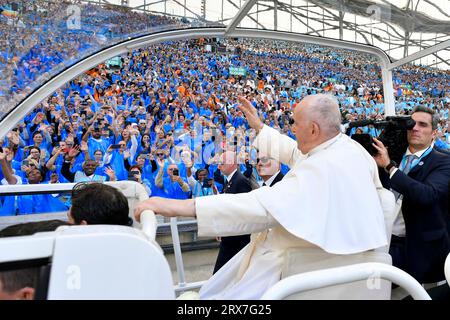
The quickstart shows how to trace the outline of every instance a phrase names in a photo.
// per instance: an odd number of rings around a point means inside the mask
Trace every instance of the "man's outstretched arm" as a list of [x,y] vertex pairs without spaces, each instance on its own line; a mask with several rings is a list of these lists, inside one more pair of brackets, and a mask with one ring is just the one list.
[[196,217],[195,206],[195,200],[193,199],[182,200],[170,199],[159,197],[152,197],[148,199],[139,203],[137,207],[135,208],[134,213],[136,220],[140,222],[140,216],[144,210],[150,210],[157,214],[162,215],[166,217]]
[[169,217],[197,217],[199,235],[204,236],[223,236],[245,234],[263,231],[278,224],[274,219],[259,202],[253,192],[248,193],[234,194],[225,194],[212,196],[200,197],[195,199],[179,200],[153,197],[140,203],[135,210],[135,219],[140,222],[140,215],[145,210],[150,210],[157,214]]
[[239,109],[243,111],[250,126],[257,131],[257,136],[253,144],[258,149],[260,153],[271,157],[282,163],[292,167],[301,153],[298,149],[296,141],[285,135],[280,134],[278,131],[263,124],[259,117],[256,108],[245,98],[239,95]]

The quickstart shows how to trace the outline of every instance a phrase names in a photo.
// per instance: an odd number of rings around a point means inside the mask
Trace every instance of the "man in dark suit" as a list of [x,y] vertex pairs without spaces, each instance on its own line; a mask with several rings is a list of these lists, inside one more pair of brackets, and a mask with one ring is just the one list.
[[390,160],[387,150],[381,142],[375,139],[374,147],[379,151],[374,157],[380,169],[380,177],[384,186],[393,190],[397,200],[397,206],[399,213],[394,224],[390,250],[394,266],[401,268],[422,283],[436,282],[444,280],[444,265],[445,259],[450,250],[450,243],[448,227],[448,196],[450,176],[450,157],[433,149],[433,142],[437,133],[438,115],[431,109],[419,106],[414,109],[412,116],[416,123],[413,129],[407,131],[407,136],[409,145],[401,163],[397,164]]
[[270,187],[274,185],[278,182],[282,180],[285,175],[280,171],[281,167],[280,163],[274,159],[270,157],[260,156],[257,160],[256,168],[259,175],[263,180],[262,186],[268,186]]
[[[227,151],[222,154],[221,161],[219,168],[222,174],[215,174],[214,179],[218,182],[224,185],[223,193],[229,193],[234,194],[250,192],[252,189],[251,183],[238,169],[236,153],[231,151]],[[250,235],[245,235],[233,236],[225,237],[221,237],[219,252],[214,269],[213,273],[215,273],[237,253],[249,243],[250,239]]]

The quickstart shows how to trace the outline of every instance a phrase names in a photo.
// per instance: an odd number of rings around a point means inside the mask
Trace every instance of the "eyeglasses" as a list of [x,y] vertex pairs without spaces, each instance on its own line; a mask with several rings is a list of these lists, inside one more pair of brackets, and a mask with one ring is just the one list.
[[269,157],[260,157],[262,158],[257,158],[256,160],[258,165],[264,165],[268,164],[270,160],[273,160],[273,158]]
[[165,154],[161,153],[157,153],[156,155],[159,156],[163,156]]

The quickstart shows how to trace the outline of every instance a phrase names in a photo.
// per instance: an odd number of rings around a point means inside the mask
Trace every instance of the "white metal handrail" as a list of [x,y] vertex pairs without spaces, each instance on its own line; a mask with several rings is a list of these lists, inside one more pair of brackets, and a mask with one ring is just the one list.
[[179,235],[177,223],[177,219],[176,217],[172,217],[171,219],[170,217],[170,226],[172,238],[173,248],[174,248],[175,260],[178,276],[178,287],[182,287],[186,286],[184,265],[182,257],[181,246],[179,238]]
[[[195,223],[197,223],[197,220],[195,219],[188,219],[190,220],[186,220],[178,221],[177,219],[177,224],[178,226],[194,224]],[[160,227],[167,227],[171,226],[171,222],[162,222],[157,224],[159,228]]]
[[[195,219],[179,221],[175,218],[171,218],[170,223],[157,223],[154,213],[149,210],[145,210],[141,217],[141,230],[149,239],[155,241],[157,228],[170,226],[173,247],[178,278],[178,282],[174,287],[176,292],[180,292],[199,288],[205,281],[186,283],[184,266],[179,236],[178,225],[185,225],[195,223]],[[77,183],[59,183],[57,184],[16,185],[6,186],[0,186],[0,195],[4,196],[20,194],[58,193],[63,192],[70,192]],[[0,221],[8,221],[8,224],[22,223],[36,221],[39,216],[45,219],[67,219],[66,213],[52,213],[50,214],[39,214],[16,216],[10,216],[0,217]],[[127,198],[135,198],[141,201],[145,199],[142,193],[143,188],[135,182],[129,181],[122,181],[120,182],[105,182],[112,186],[116,186],[120,185],[125,186],[129,185],[134,187],[119,188]]]
[[446,279],[448,285],[450,286],[450,254],[449,254],[446,259],[444,267],[444,271]]
[[155,240],[156,236],[156,231],[157,227],[156,218],[154,212],[150,210],[147,210],[143,211],[140,218],[141,224],[141,230],[149,239],[154,240]]
[[273,286],[262,296],[261,300],[281,300],[293,294],[316,289],[363,280],[378,279],[383,279],[388,280],[398,285],[403,288],[416,300],[431,300],[431,298],[422,286],[411,276],[405,272],[393,266],[380,263],[362,263],[346,266],[313,271],[299,274],[288,277],[280,281]]
[[188,291],[197,289],[201,288],[206,281],[207,280],[203,280],[203,281],[194,282],[186,283],[182,286],[178,285],[175,285],[175,292],[177,293],[181,293],[185,291]]

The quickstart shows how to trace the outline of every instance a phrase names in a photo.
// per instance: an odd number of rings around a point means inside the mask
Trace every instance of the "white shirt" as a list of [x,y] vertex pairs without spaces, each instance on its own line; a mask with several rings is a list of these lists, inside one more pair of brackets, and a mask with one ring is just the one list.
[[236,168],[231,174],[227,176],[225,174],[224,176],[225,180],[225,184],[229,183],[236,172],[237,170]]
[[[17,175],[13,175],[17,180],[16,184],[14,185],[21,185],[23,184],[22,179],[21,177]],[[8,180],[7,182],[6,178],[4,178],[1,180],[1,184],[4,185],[9,185]]]
[[270,187],[272,183],[275,179],[276,177],[280,172],[280,170],[278,171],[266,181],[262,181],[261,184],[262,187],[263,183],[265,183],[265,185]]
[[[400,196],[397,201],[396,205],[396,209],[398,213],[397,217],[394,222],[392,233],[393,234],[399,237],[405,237],[406,233],[405,224],[402,212],[401,210],[403,197],[401,196]],[[414,155],[418,158],[420,158],[431,146],[421,150],[420,150],[414,153]],[[395,173],[400,169],[397,168],[393,168],[391,175],[390,173],[390,178],[392,178]],[[408,148],[405,154],[405,156],[411,155],[412,154]]]

